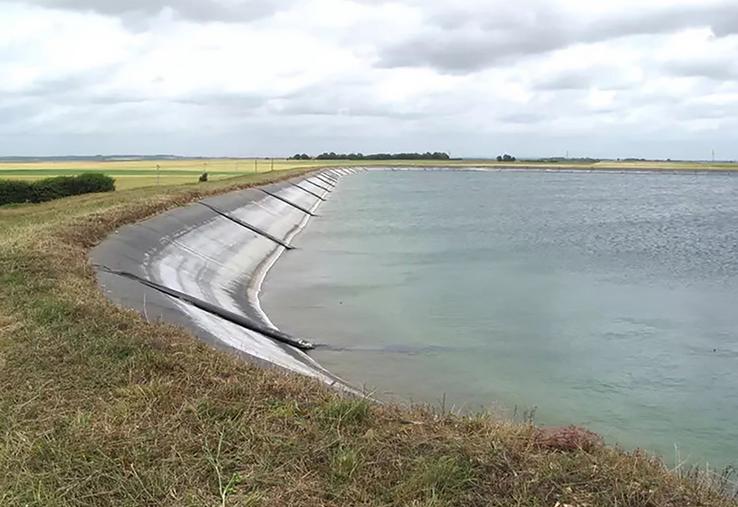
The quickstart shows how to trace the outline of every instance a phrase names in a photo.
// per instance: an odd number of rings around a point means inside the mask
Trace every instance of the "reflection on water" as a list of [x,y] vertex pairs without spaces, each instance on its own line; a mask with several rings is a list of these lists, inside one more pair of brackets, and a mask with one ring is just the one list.
[[376,172],[346,177],[295,243],[300,248],[283,256],[267,279],[261,303],[276,325],[326,344],[313,354],[322,364],[355,384],[408,400],[437,403],[444,397],[461,409],[537,407],[537,420],[543,424],[581,423],[628,447],[642,446],[672,458],[676,444],[681,455],[718,465],[738,462],[738,269],[738,177],[730,175],[592,174],[541,172]]

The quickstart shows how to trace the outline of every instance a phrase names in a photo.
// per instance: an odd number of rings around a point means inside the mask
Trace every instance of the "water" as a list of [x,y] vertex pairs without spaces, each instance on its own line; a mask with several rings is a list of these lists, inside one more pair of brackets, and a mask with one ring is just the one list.
[[313,354],[324,366],[356,385],[365,385],[380,396],[452,406],[464,410],[491,409],[507,413],[535,408],[535,420],[542,424],[582,424],[604,435],[611,444],[650,449],[672,462],[676,446],[681,457],[718,466],[738,462],[738,177],[724,174],[600,174],[549,172],[374,172],[346,177],[296,241],[299,250],[287,252],[268,276],[262,300],[266,312],[283,329],[312,337],[329,346]]

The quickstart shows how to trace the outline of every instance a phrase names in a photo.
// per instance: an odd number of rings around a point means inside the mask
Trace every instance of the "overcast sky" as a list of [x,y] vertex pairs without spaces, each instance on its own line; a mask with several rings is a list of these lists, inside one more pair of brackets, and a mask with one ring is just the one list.
[[493,156],[505,151],[521,156],[581,156],[709,159],[714,148],[719,159],[738,159],[738,3],[734,0],[539,0],[498,1],[488,0],[77,0],[0,0],[0,155],[167,153],[187,155],[278,156],[296,152],[347,151],[450,151],[453,156]]

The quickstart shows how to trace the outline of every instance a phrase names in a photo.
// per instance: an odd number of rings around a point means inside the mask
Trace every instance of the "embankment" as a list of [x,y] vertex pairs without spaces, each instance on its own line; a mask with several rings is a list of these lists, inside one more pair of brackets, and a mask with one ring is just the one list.
[[329,170],[323,172],[207,198],[185,207],[177,208],[136,224],[125,226],[111,235],[91,252],[91,260],[97,269],[98,280],[106,295],[116,304],[139,311],[150,321],[162,321],[186,327],[208,343],[245,355],[250,359],[314,377],[331,384],[339,381],[303,352],[311,346],[306,340],[280,333],[261,310],[258,299],[261,283],[266,273],[280,255],[291,248],[290,241],[329,196],[340,177],[355,170]]

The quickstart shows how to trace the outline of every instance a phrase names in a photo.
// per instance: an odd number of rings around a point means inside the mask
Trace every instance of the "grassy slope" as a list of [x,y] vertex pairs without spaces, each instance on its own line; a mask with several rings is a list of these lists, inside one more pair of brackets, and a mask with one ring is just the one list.
[[[212,179],[220,179],[259,172],[266,172],[272,169],[281,170],[297,167],[315,167],[319,165],[346,165],[347,161],[299,161],[280,159],[271,160],[261,159],[211,159],[205,160],[85,161],[0,162],[0,178],[26,179],[30,180],[59,175],[78,174],[82,172],[103,172],[116,178],[118,189],[138,188],[157,184],[156,165],[160,165],[160,184],[167,185],[194,183],[203,171],[207,171]],[[672,170],[731,170],[738,171],[738,164],[732,163],[614,161],[591,163],[574,162],[560,163],[524,162],[513,164],[522,167],[554,168],[563,169],[627,169]],[[452,161],[395,161],[391,162],[375,161],[352,162],[353,165],[385,165],[405,166],[442,165],[461,167],[475,166],[494,167],[510,167],[511,163],[499,163],[487,160],[456,160]]]
[[590,452],[555,452],[541,445],[534,427],[500,422],[488,417],[459,417],[347,399],[305,378],[259,369],[202,345],[182,331],[163,324],[147,323],[134,313],[114,308],[98,291],[86,258],[87,249],[118,227],[210,193],[275,178],[295,171],[187,187],[153,188],[71,198],[44,204],[0,209],[0,505],[172,505],[516,505],[552,507],[557,504],[640,506],[737,505],[714,495],[699,482],[675,476],[647,456],[604,448]]

